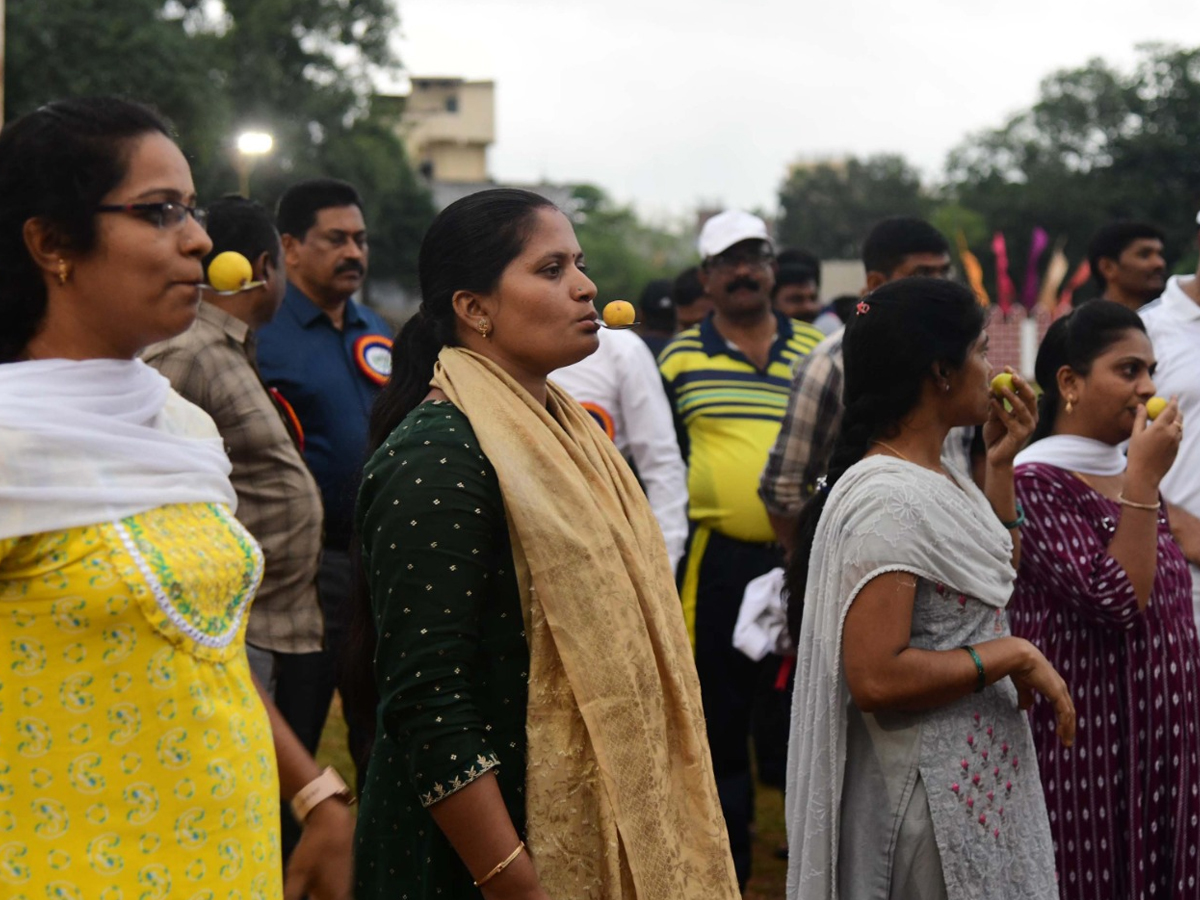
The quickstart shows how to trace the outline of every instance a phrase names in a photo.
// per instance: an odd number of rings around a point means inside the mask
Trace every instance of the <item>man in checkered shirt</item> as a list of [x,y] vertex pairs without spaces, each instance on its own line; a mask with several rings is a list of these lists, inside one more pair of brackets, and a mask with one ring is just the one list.
[[[793,378],[787,412],[760,481],[759,492],[779,541],[789,555],[793,546],[796,523],[803,505],[815,490],[818,479],[825,474],[841,422],[844,371],[842,351],[843,329],[836,331],[799,362]],[[862,256],[867,275],[865,293],[896,279],[917,276],[948,278],[952,272],[949,247],[944,237],[926,221],[909,217],[892,217],[877,223],[864,242]],[[971,473],[970,451],[973,429],[952,429],[945,446],[965,472]]]

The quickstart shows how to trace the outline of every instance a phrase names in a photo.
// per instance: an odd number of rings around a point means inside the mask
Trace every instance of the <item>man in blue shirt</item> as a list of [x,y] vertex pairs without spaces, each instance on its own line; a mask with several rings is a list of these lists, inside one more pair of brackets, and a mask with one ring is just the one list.
[[[258,361],[262,377],[292,411],[302,433],[304,456],[319,485],[325,509],[325,538],[318,585],[325,622],[325,647],[323,652],[296,656],[277,673],[276,702],[302,741],[315,753],[335,686],[341,686],[341,661],[349,627],[352,568],[348,553],[358,484],[367,453],[368,420],[376,395],[390,373],[392,330],[381,316],[351,299],[366,277],[368,258],[367,234],[360,197],[352,185],[329,178],[293,184],[280,199],[276,218],[286,261],[288,283],[283,305],[273,321],[258,331]],[[370,723],[348,722],[351,753],[357,763],[364,750]]]

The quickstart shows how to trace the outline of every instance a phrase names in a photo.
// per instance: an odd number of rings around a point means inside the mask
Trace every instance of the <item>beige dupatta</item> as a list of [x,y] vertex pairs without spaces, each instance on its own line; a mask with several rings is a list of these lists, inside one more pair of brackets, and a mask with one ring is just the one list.
[[528,844],[542,883],[552,897],[604,900],[735,900],[739,895],[707,743],[697,676],[661,532],[637,481],[613,445],[581,406],[551,383],[546,409],[490,360],[464,349],[444,348],[432,381],[469,419],[482,448],[497,472],[507,515],[530,650],[526,792]]

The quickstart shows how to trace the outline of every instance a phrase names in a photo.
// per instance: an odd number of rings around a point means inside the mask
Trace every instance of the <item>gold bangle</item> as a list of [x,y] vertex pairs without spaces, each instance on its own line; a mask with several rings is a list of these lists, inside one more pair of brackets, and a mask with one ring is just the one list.
[[1158,511],[1161,507],[1161,501],[1153,504],[1147,504],[1131,501],[1125,498],[1122,492],[1118,494],[1118,502],[1122,505],[1137,509],[1152,511]]
[[525,848],[525,844],[522,840],[513,852],[496,866],[482,878],[474,882],[474,887],[480,887],[498,875],[508,867],[520,854]]

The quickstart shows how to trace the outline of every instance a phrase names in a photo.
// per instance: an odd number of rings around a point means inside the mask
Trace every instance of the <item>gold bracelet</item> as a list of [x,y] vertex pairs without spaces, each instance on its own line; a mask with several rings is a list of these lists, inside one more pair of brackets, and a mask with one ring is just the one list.
[[1153,504],[1147,504],[1134,502],[1129,500],[1124,497],[1123,493],[1119,493],[1118,498],[1118,502],[1122,505],[1137,509],[1152,511],[1158,511],[1161,507],[1161,501]]
[[520,854],[525,848],[525,844],[522,840],[513,852],[482,878],[474,882],[474,887],[480,887],[498,875],[508,867]]

